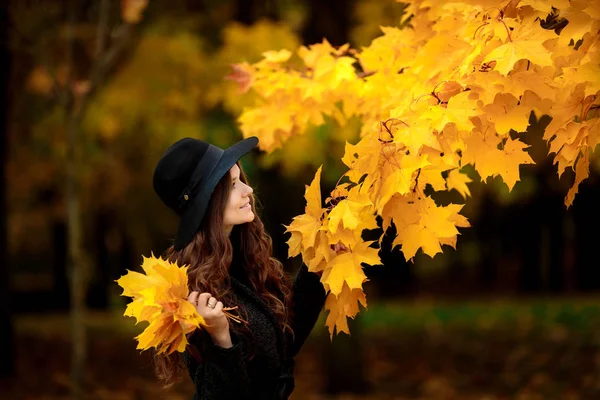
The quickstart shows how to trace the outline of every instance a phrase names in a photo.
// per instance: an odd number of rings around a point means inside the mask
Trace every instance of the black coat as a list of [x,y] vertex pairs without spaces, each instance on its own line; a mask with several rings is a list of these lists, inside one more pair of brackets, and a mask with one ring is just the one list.
[[[249,349],[247,343],[231,332],[233,347],[227,349],[214,345],[204,330],[190,338],[191,345],[200,350],[201,361],[196,358],[186,350],[183,354],[183,358],[196,388],[195,400],[283,400],[288,398],[294,388],[293,360],[313,328],[323,307],[326,295],[319,278],[316,274],[309,272],[304,264],[298,272],[293,283],[292,329],[294,333],[293,337],[284,334],[276,322],[274,315],[265,303],[239,278],[231,277],[232,289],[238,303],[246,309],[249,326],[255,345],[253,349]],[[254,354],[251,360],[246,356],[250,353]]]

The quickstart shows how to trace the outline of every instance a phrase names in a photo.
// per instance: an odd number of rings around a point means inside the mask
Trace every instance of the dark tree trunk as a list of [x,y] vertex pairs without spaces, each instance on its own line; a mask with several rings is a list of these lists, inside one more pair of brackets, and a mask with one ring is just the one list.
[[106,241],[110,228],[111,217],[115,214],[106,210],[102,210],[96,213],[96,217],[94,223],[95,233],[94,235],[96,243],[95,272],[89,287],[87,303],[90,308],[99,309],[107,309],[109,301],[109,294],[111,274],[111,259]]
[[66,264],[67,266],[67,228],[64,220],[56,220],[52,226],[53,256],[53,282],[54,282],[52,298],[56,300],[55,308],[61,310],[67,310],[69,305],[69,289]]
[[8,0],[0,3],[0,61],[0,109],[0,377],[9,377],[13,375],[15,368],[14,334],[11,314],[9,274],[7,240],[7,206],[6,202],[7,192],[7,187],[5,175],[8,152],[9,105],[10,103],[9,94],[11,55],[8,45],[8,6]]

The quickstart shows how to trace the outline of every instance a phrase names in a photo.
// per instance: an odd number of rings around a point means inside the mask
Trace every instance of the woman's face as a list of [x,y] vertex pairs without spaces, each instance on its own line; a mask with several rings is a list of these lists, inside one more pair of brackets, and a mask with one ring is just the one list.
[[253,221],[255,216],[250,203],[251,194],[253,193],[253,189],[240,180],[240,169],[236,163],[229,171],[232,188],[230,192],[228,201],[224,213],[223,219],[226,232],[230,233],[233,227],[233,226]]

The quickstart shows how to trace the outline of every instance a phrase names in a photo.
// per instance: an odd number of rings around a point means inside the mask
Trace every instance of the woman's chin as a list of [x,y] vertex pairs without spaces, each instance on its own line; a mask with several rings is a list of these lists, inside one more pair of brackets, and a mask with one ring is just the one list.
[[252,210],[248,210],[244,213],[246,214],[241,218],[243,220],[243,224],[244,223],[252,222],[255,218],[255,215]]

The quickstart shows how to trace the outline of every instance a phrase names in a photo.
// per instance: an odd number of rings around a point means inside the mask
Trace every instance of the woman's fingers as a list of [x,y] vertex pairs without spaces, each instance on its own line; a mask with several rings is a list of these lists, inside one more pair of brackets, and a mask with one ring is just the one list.
[[203,293],[193,292],[187,297],[191,302],[196,305],[198,312],[206,319],[207,323],[212,324],[208,321],[216,321],[220,319],[225,317],[223,310],[224,306],[223,302],[219,301],[209,293]]
[[211,308],[215,308],[215,307],[217,303],[218,302],[216,298],[212,297],[210,297],[207,302],[207,306]]
[[197,305],[197,302],[199,294],[197,291],[193,291],[189,294],[188,298],[188,302],[189,300],[193,305]]
[[207,305],[208,300],[211,298],[211,294],[209,293],[201,293],[198,298],[198,306],[201,307],[206,307]]

